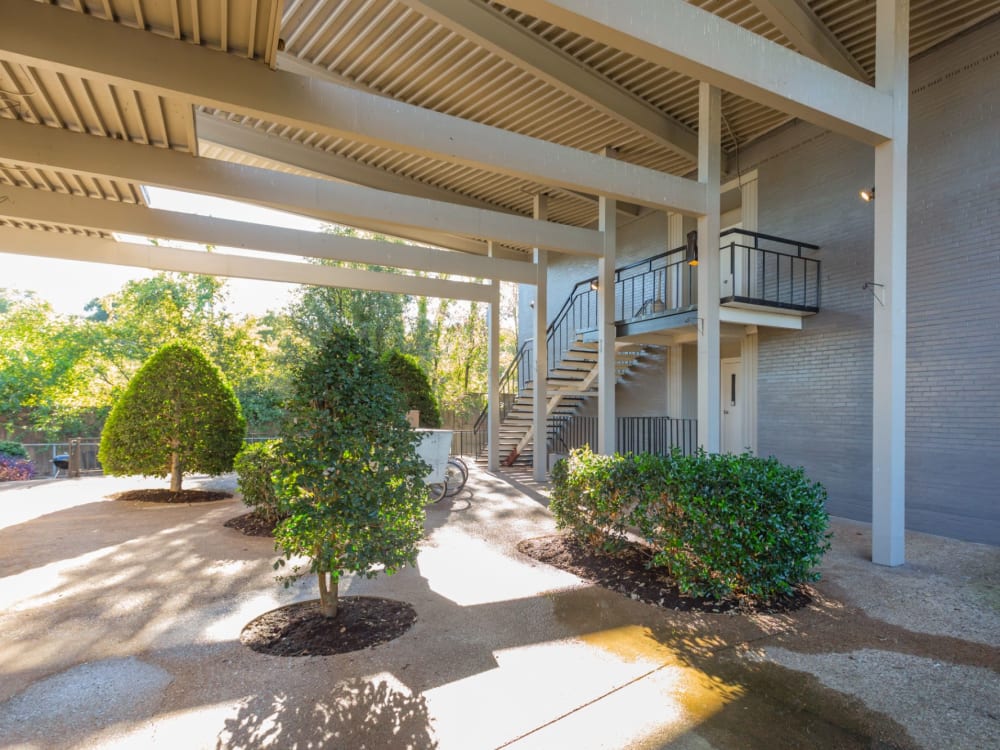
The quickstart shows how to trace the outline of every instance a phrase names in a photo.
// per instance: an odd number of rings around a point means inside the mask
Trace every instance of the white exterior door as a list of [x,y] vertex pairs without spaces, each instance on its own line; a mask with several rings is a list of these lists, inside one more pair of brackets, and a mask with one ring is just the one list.
[[742,367],[740,359],[722,359],[721,364],[721,452],[726,453],[741,453],[748,447],[743,444],[743,420]]

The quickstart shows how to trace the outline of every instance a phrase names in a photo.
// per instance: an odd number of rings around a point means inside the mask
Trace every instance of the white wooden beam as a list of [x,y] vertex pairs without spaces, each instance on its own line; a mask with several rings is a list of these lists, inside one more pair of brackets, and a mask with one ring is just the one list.
[[803,317],[796,315],[761,309],[753,309],[725,306],[720,306],[719,317],[721,323],[744,325],[757,325],[774,328],[793,330],[801,330],[803,326]]
[[697,378],[698,445],[707,452],[716,453],[721,450],[721,426],[720,363],[721,341],[720,316],[720,254],[717,249],[720,245],[720,159],[721,137],[721,90],[704,82],[699,84],[699,180],[706,183],[709,205],[708,213],[698,219],[697,241],[698,245],[697,285],[698,301]]
[[[281,51],[279,55],[279,69],[295,73],[299,75],[328,81],[348,87],[364,91],[367,90],[355,82],[330,70]],[[593,194],[549,185],[549,193],[561,193],[568,197],[585,201],[592,204],[596,210],[598,203],[598,197]],[[618,212],[631,218],[640,215],[642,209],[635,204],[618,202]],[[397,192],[407,192],[405,189]],[[399,179],[408,179],[403,176]],[[367,184],[360,181],[358,184]],[[487,206],[483,201],[483,207]]]
[[873,295],[874,331],[873,336],[872,541],[872,558],[875,563],[894,567],[905,563],[905,483],[907,280],[907,218],[909,50],[909,0],[878,0],[876,38],[876,86],[894,100],[895,138],[875,148],[875,197],[874,278],[879,294]]
[[478,0],[401,0],[420,13],[553,86],[637,131],[658,145],[664,146],[692,162],[697,161],[697,135],[689,128],[555,47],[521,25]]
[[[498,241],[562,250],[569,253],[596,256],[602,252],[601,233],[591,230],[387,192],[329,180],[287,174],[208,159],[194,158],[179,152],[12,120],[0,120],[0,158],[26,166],[41,166],[239,200],[363,228],[382,227],[387,233],[439,244],[430,239],[456,232]],[[465,243],[456,249],[480,249],[483,243]]]
[[[487,464],[490,471],[497,471],[499,467],[500,413],[500,402],[501,398],[499,358],[500,346],[500,293],[499,282],[493,281],[497,288],[496,299],[490,303],[488,315],[488,378],[487,401],[488,416],[487,427]],[[493,243],[488,243],[488,257],[493,257]]]
[[600,156],[447,115],[327,81],[306,78],[284,71],[272,71],[252,61],[31,0],[4,0],[4,22],[0,27],[0,54],[9,61],[80,75],[95,81],[135,87],[167,97],[276,122],[327,135],[488,170],[549,185],[610,196],[622,200],[694,214],[704,211],[704,188],[694,181],[621,162],[609,162]]
[[104,200],[26,188],[0,186],[0,195],[8,199],[0,203],[0,216],[24,222],[48,224],[233,248],[341,261],[367,263],[410,270],[479,278],[491,278],[526,284],[534,284],[535,272],[530,262],[491,258],[425,247],[268,226],[224,219],[204,217]]
[[491,302],[497,291],[493,286],[397,274],[257,258],[213,252],[206,252],[127,243],[108,239],[32,229],[0,226],[0,252],[42,257],[110,264],[213,276],[254,279],[318,286],[327,286],[414,295]]
[[617,254],[617,214],[613,200],[603,197],[600,202],[599,225],[605,239],[604,255],[598,261],[597,317],[598,333],[598,454],[611,455],[616,451],[616,403],[617,367],[615,312],[615,270]]
[[[534,433],[533,450],[533,478],[539,482],[546,481],[548,472],[547,441],[547,403],[548,399],[547,386],[549,365],[547,339],[547,304],[548,252],[541,248],[535,248],[534,255],[536,274],[535,323],[535,357],[533,379],[533,415],[532,428]],[[535,194],[533,206],[533,216],[540,221],[546,219],[548,214],[548,200],[546,195]]]
[[757,102],[875,146],[893,136],[890,96],[682,0],[618,0],[612,4],[602,0],[505,0],[505,5],[617,49]]
[[341,155],[312,147],[305,144],[199,111],[195,114],[198,144],[213,144],[260,157],[284,166],[300,169],[334,179],[379,190],[491,210],[503,213],[514,213],[498,206],[362,163]]
[[792,44],[800,53],[818,62],[863,82],[867,82],[868,78],[867,73],[803,0],[751,0],[761,12]]

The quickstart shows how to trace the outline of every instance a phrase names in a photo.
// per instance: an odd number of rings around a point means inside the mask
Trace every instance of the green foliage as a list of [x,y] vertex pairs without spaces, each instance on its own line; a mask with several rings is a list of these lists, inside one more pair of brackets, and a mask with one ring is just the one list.
[[10,431],[37,431],[53,433],[64,423],[77,424],[89,405],[85,359],[88,341],[85,330],[78,322],[56,314],[48,303],[32,296],[0,289],[0,426]]
[[735,594],[762,599],[789,592],[795,584],[816,579],[815,569],[828,547],[826,493],[820,484],[809,482],[802,469],[785,466],[773,458],[759,458],[751,455],[679,454],[665,456],[633,455],[597,456],[587,448],[575,451],[554,469],[552,509],[560,527],[569,529],[585,543],[611,550],[625,543],[626,528],[636,528],[652,548],[652,565],[665,567],[684,593],[721,598]]
[[416,409],[420,411],[420,427],[441,428],[441,419],[438,405],[433,393],[427,376],[416,357],[393,350],[382,355],[381,362],[386,369],[393,384],[404,398],[406,411]]
[[[415,560],[417,542],[422,538],[426,489],[422,481],[430,469],[416,454],[420,436],[410,428],[399,406],[400,398],[372,351],[354,334],[342,329],[336,330],[312,358],[301,366],[294,380],[287,421],[283,431],[283,461],[275,473],[281,499],[290,516],[279,525],[274,536],[284,555],[275,567],[296,556],[308,556],[310,563],[309,572],[319,574],[322,600],[327,575],[332,581],[331,597],[336,598],[336,583],[342,571],[353,571],[369,577],[376,573],[372,566],[382,565],[388,574]],[[306,573],[296,567],[291,577]]]
[[0,456],[7,456],[13,458],[22,458],[27,459],[28,455],[27,451],[21,443],[14,441],[0,441]]
[[244,502],[258,516],[269,523],[275,523],[284,517],[273,478],[275,471],[279,468],[281,459],[281,442],[277,440],[266,441],[246,444],[235,458],[234,467],[238,477],[238,487]]
[[245,427],[239,404],[220,370],[208,360],[200,350],[188,344],[177,342],[163,347],[147,361],[131,380],[126,391],[114,406],[102,432],[99,459],[108,475],[140,474],[150,476],[172,475],[172,489],[180,490],[180,477],[184,471],[217,474],[232,470],[234,457],[241,448]]

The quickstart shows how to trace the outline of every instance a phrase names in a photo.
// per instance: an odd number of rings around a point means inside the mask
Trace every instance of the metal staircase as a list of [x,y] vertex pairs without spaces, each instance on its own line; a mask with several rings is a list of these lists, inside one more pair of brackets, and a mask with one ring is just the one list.
[[[803,256],[803,251],[816,250],[818,246],[755,232],[736,229],[723,232],[720,253],[722,304],[752,309],[759,308],[811,315],[819,310],[820,261]],[[686,255],[686,245],[616,269],[614,280],[614,316],[618,336],[636,336],[694,324],[697,307],[696,270]],[[578,282],[547,330],[547,414],[555,422],[575,415],[588,399],[597,395],[597,277]],[[531,463],[534,436],[533,421],[534,395],[534,340],[525,341],[501,379],[500,432],[499,453],[502,464]],[[615,342],[617,379],[620,383],[643,356],[644,346],[619,340]],[[488,410],[484,409],[473,427],[480,460],[485,459]]]
[[[577,413],[587,400],[597,396],[597,366],[598,360],[597,343],[585,341],[581,338],[570,346],[556,367],[552,369],[546,383],[546,393],[548,398],[547,417],[569,417]],[[533,458],[534,431],[533,420],[535,396],[533,382],[527,381],[525,386],[514,398],[502,421],[500,429],[499,454],[504,465],[531,463]],[[641,345],[618,343],[616,347],[616,373],[619,383],[642,356],[644,349]]]

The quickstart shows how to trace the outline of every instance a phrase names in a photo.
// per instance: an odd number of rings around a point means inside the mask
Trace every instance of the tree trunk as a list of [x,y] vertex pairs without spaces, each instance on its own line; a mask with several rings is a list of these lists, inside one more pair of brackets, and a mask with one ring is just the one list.
[[170,490],[173,492],[180,492],[182,487],[182,469],[179,454],[176,450],[171,454],[171,477]]
[[338,581],[334,578],[327,578],[332,574],[324,572],[318,572],[318,578],[320,597],[320,608],[322,615],[326,618],[331,619],[336,617],[338,609]]

